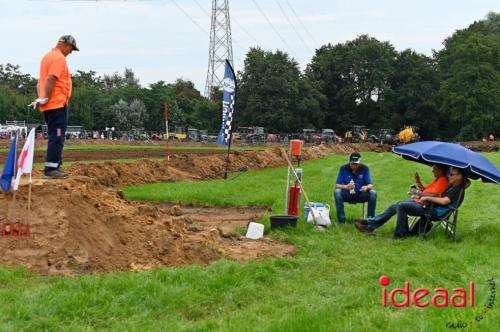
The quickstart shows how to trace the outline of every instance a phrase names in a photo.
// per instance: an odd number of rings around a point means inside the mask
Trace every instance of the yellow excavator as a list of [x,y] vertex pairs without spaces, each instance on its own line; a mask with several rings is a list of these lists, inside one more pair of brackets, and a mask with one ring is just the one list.
[[417,132],[418,131],[418,127],[412,126],[405,126],[405,129],[401,130],[397,136],[397,139],[398,143],[403,144],[407,144],[407,143],[419,141],[420,138]]

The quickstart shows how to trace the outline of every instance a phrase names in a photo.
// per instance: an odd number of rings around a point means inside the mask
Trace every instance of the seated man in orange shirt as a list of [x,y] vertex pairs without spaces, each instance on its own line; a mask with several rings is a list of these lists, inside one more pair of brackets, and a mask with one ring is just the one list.
[[410,191],[411,197],[414,201],[418,203],[423,204],[420,198],[423,196],[428,196],[439,197],[443,193],[444,193],[448,185],[448,180],[446,176],[447,168],[445,165],[437,164],[433,164],[432,171],[435,178],[431,183],[426,186],[422,183],[418,172],[415,173],[415,179],[418,189],[412,190]]
[[355,223],[356,228],[361,231],[370,234],[377,228],[384,224],[393,216],[397,214],[398,218],[397,226],[394,234],[393,239],[398,239],[410,235],[407,217],[409,211],[411,215],[419,215],[424,214],[427,203],[420,200],[424,196],[430,196],[437,197],[444,193],[448,185],[448,180],[446,176],[447,167],[445,165],[435,164],[432,169],[435,179],[427,186],[423,185],[417,172],[415,177],[419,190],[415,189],[412,195],[412,198],[392,205],[379,215],[372,217],[370,217],[366,220],[361,220]]

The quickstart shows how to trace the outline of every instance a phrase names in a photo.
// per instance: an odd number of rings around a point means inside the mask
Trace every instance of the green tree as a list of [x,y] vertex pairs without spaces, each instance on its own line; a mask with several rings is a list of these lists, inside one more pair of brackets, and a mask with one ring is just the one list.
[[251,48],[246,57],[244,71],[239,73],[238,93],[235,108],[235,125],[252,126],[262,126],[273,132],[288,132],[295,131],[301,128],[311,126],[320,126],[324,120],[316,98],[321,98],[320,92],[314,89],[318,86],[308,81],[302,82],[303,76],[296,61],[292,59],[285,53],[278,51],[274,53],[261,50],[260,48]]
[[172,101],[175,94],[173,85],[167,85],[164,81],[160,81],[150,85],[149,89],[144,90],[143,100],[147,110],[148,114],[148,118],[145,124],[145,129],[151,131],[165,131],[163,112],[164,114],[164,103],[166,102],[170,105]]
[[116,123],[116,129],[122,131],[126,130],[130,130],[133,128],[143,128],[146,116],[146,108],[144,104],[141,100],[135,99],[129,105],[126,101],[121,100],[111,106],[111,110],[113,115],[114,123]]
[[29,103],[36,98],[36,87],[37,81],[28,74],[23,74],[20,70],[19,66],[8,63],[4,65],[0,63],[0,121],[3,122],[10,120],[23,120],[28,123],[39,122],[41,121],[41,116],[37,110],[27,107]]
[[73,89],[70,105],[69,125],[82,125],[86,130],[99,129],[103,129],[110,120],[110,115],[106,111],[111,104],[111,98],[109,93],[104,90],[104,84],[102,78],[93,71],[78,71],[72,75]]
[[117,72],[112,73],[114,74],[108,75],[105,74],[102,80],[105,90],[111,90],[115,88],[127,87],[131,87],[140,88],[139,79],[135,77],[135,73],[129,68],[125,68],[123,75],[122,75]]
[[384,117],[383,126],[396,129],[402,128],[406,125],[414,125],[420,128],[419,134],[426,139],[432,139],[440,136],[438,128],[439,128],[440,119],[436,112],[436,107],[434,101],[434,97],[439,88],[440,80],[439,73],[432,59],[408,49],[397,54],[394,65],[394,69],[390,77],[389,82],[390,89],[387,90],[384,101],[384,107],[390,116]]
[[473,23],[467,29],[459,30],[444,41],[444,49],[435,54],[443,79],[436,100],[442,120],[443,136],[461,140],[478,139],[487,134],[500,132],[500,13],[490,13],[485,20]]
[[37,80],[32,77],[28,74],[24,74],[19,71],[20,66],[8,63],[4,65],[0,63],[0,84],[16,91],[17,93],[25,95],[34,95],[36,92],[36,88]]
[[381,42],[367,35],[362,35],[354,40],[333,46],[329,44],[318,49],[306,71],[307,75],[321,86],[322,92],[326,97],[327,102],[324,109],[326,126],[345,130],[355,124],[362,124],[372,126],[380,126],[389,115],[383,107],[383,101],[387,92],[390,88],[389,81],[393,72],[396,53],[392,45],[387,42]]

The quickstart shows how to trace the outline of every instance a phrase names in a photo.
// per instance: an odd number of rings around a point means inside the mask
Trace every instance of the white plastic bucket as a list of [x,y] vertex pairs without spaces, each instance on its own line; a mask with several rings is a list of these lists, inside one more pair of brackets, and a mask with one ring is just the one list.
[[264,225],[262,224],[257,223],[253,222],[250,222],[247,229],[246,238],[252,239],[256,240],[262,238],[264,233]]

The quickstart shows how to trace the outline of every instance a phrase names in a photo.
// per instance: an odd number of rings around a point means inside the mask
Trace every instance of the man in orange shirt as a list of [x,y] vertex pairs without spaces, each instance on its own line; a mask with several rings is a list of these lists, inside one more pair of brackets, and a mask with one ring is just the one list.
[[370,234],[377,228],[383,225],[393,216],[397,214],[397,225],[392,239],[399,239],[411,235],[408,224],[408,215],[418,216],[423,215],[428,211],[427,207],[428,203],[421,197],[440,197],[446,191],[448,184],[448,180],[446,176],[447,167],[445,165],[435,164],[432,169],[435,178],[428,186],[424,186],[421,181],[417,172],[415,178],[419,189],[415,188],[412,193],[412,198],[392,205],[380,214],[374,217],[370,217],[366,220],[361,220],[355,223],[355,227],[361,231]]
[[66,62],[66,57],[74,51],[80,51],[77,47],[75,38],[70,35],[65,35],[59,38],[57,45],[42,58],[40,66],[40,77],[37,85],[38,99],[34,102],[43,114],[48,127],[48,144],[45,164],[44,173],[47,178],[67,178],[68,174],[59,169],[62,163],[62,156],[68,119],[68,106],[72,91],[72,86],[71,75]]
[[413,196],[410,197],[416,202],[425,205],[427,205],[421,201],[421,197],[426,196],[439,197],[445,192],[448,185],[448,180],[446,176],[447,166],[439,164],[433,164],[432,171],[435,178],[429,185],[425,186],[423,184],[418,173],[415,173],[415,179],[418,189],[413,190],[409,193]]

